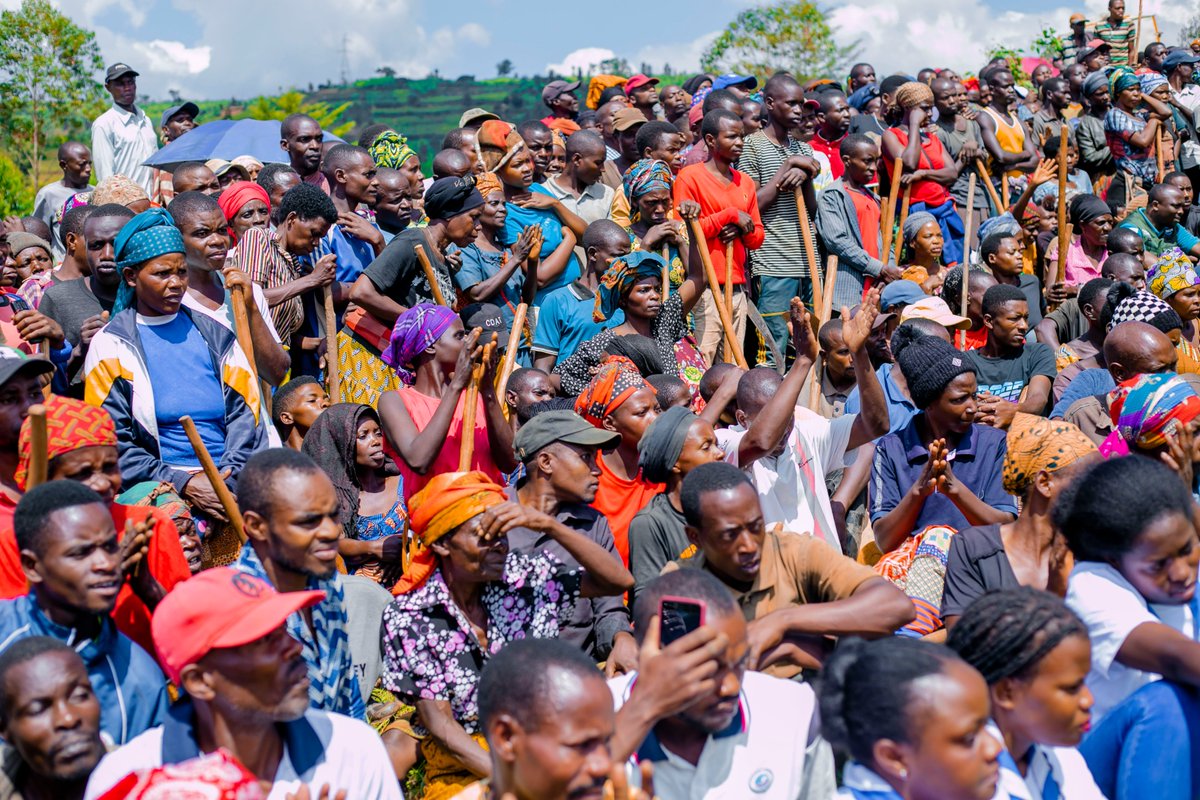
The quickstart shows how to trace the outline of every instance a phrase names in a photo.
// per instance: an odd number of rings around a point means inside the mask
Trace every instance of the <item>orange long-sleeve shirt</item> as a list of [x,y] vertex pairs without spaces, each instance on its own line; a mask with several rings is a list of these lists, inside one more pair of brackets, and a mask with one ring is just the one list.
[[750,177],[734,169],[731,182],[726,182],[711,173],[703,163],[683,168],[677,177],[674,188],[674,199],[676,206],[683,200],[697,201],[701,208],[699,221],[707,243],[709,254],[719,282],[723,286],[725,273],[725,248],[717,234],[725,225],[738,222],[738,212],[747,212],[754,222],[754,231],[733,241],[733,285],[746,283],[745,266],[747,251],[759,248],[764,240],[765,233],[758,207],[755,183]]

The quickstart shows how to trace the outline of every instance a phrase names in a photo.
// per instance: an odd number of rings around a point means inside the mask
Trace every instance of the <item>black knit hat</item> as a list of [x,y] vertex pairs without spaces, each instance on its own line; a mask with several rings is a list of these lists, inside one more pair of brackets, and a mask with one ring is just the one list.
[[938,337],[926,335],[912,329],[893,343],[893,353],[907,382],[912,399],[917,408],[923,410],[935,402],[946,386],[958,376],[967,372],[975,373],[975,369],[966,355]]

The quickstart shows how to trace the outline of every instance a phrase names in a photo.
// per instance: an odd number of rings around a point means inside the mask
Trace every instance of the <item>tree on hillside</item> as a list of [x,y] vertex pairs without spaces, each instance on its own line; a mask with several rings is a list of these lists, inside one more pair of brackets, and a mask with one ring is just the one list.
[[396,70],[389,66],[385,65],[376,69],[376,73],[377,73],[387,78],[395,78],[396,74]]
[[1189,42],[1200,37],[1200,11],[1191,17],[1184,25],[1181,35],[1181,40],[1185,42]]
[[499,62],[496,66],[496,70],[498,77],[506,77],[513,73],[514,69],[514,65],[512,61],[506,58]]
[[828,24],[825,11],[812,0],[785,0],[745,10],[739,14],[713,42],[702,56],[701,65],[706,72],[729,72],[764,76],[786,69],[802,81],[814,78],[841,76],[859,49],[858,40],[842,47],[836,40],[836,31]]
[[24,0],[18,10],[0,12],[0,130],[7,144],[31,176],[35,186],[40,185],[40,164],[45,146],[86,131],[91,121],[104,107],[103,89],[93,76],[104,68],[93,33],[77,26],[67,17],[52,7],[47,0]]
[[293,113],[301,113],[309,115],[320,124],[322,129],[340,137],[347,135],[355,126],[353,120],[339,124],[339,120],[352,103],[346,102],[332,108],[325,102],[306,102],[303,94],[297,91],[291,91],[276,97],[259,97],[249,103],[242,112],[233,118],[248,118],[266,120],[281,120]]

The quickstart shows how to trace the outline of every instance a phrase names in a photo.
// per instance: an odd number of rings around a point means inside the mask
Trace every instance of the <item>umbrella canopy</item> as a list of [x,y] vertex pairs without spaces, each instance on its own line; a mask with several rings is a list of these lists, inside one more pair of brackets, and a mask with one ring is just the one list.
[[[264,164],[273,162],[284,163],[288,161],[287,154],[280,146],[280,121],[244,119],[240,120],[218,120],[199,125],[165,146],[144,162],[144,166],[156,167],[172,173],[181,164],[189,162],[203,162],[215,158],[230,160],[242,155],[252,156]],[[326,140],[344,141],[326,130],[324,134]]]

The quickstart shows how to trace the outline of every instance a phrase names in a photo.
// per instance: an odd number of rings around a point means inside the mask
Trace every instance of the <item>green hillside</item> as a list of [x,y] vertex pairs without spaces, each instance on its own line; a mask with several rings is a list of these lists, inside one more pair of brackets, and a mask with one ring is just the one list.
[[[359,128],[372,123],[387,124],[408,137],[413,148],[421,155],[426,174],[446,132],[457,126],[460,115],[468,108],[482,107],[507,120],[518,123],[530,119],[543,117],[547,112],[541,101],[541,88],[552,78],[539,76],[478,81],[472,75],[449,80],[431,76],[420,80],[382,77],[357,81],[350,85],[322,87],[306,94],[305,101],[325,103],[330,109],[349,103],[339,119],[340,123],[353,122],[356,128],[344,138],[354,142]],[[244,116],[244,102],[236,101],[201,101],[202,121]],[[166,102],[145,103],[146,110],[154,119],[172,103]],[[687,76],[659,76],[663,83],[680,82]],[[578,94],[582,105],[585,99],[587,79]]]

